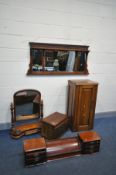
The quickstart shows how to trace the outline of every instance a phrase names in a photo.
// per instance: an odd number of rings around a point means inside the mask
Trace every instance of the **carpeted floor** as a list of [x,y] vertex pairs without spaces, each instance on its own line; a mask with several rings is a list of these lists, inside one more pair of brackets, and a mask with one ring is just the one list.
[[[0,131],[0,174],[3,175],[56,175],[116,175],[116,116],[109,116],[111,117],[101,118],[95,119],[95,121],[94,130],[98,132],[101,136],[102,137],[101,144],[100,152],[95,154],[79,156],[66,159],[59,160],[36,166],[28,168],[29,167],[24,167],[23,146],[23,140],[28,138],[37,137],[41,137],[36,134],[32,136],[26,136],[18,140],[14,140],[10,138],[9,134],[9,130],[6,130]],[[76,133],[72,133],[69,131],[62,136],[63,137],[73,136],[77,134]]]

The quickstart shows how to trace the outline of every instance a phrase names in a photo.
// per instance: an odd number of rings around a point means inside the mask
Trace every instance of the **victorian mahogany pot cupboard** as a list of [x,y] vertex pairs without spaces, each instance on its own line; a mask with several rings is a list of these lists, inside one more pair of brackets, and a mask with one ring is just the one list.
[[98,87],[98,83],[90,80],[69,80],[68,83],[68,100],[67,111],[67,115],[69,119],[70,128],[74,131],[76,131],[89,130],[93,128],[94,120],[95,109],[96,105],[97,91]]

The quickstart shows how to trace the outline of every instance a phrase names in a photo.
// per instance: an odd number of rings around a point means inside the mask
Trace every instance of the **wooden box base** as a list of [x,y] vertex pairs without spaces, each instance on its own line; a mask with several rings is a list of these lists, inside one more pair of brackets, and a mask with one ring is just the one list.
[[10,134],[12,138],[17,139],[23,136],[24,135],[28,135],[40,132],[41,131],[41,127],[42,127],[41,121],[38,122],[25,124],[23,124],[19,126],[14,126],[16,127],[11,128]]

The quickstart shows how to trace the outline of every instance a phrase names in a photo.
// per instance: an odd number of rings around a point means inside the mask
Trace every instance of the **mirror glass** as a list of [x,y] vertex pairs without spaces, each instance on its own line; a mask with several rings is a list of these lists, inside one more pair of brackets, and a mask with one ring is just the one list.
[[37,49],[32,49],[32,64],[32,70],[35,71],[64,71],[68,72],[79,71],[84,71],[87,59],[86,58],[86,53],[82,52],[70,51],[51,51],[47,50],[45,51]]
[[14,96],[15,112],[16,116],[16,120],[22,120],[29,119],[30,116],[30,119],[36,117],[38,117],[39,110],[40,94],[40,93],[33,90],[24,90],[22,91],[18,91]]

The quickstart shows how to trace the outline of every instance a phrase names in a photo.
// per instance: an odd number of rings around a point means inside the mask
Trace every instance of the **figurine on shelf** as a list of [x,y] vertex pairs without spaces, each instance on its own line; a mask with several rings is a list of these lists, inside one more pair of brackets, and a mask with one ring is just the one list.
[[54,70],[54,71],[58,71],[59,69],[59,63],[58,59],[55,59],[53,64]]
[[34,71],[38,71],[39,65],[38,64],[34,64],[32,67],[33,72]]

